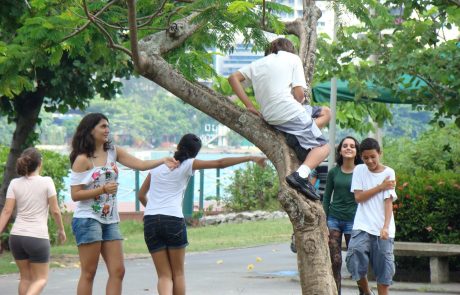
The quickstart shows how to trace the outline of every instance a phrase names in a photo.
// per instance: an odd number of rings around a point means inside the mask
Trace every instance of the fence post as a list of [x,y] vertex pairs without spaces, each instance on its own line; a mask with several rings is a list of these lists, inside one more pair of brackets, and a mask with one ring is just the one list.
[[206,172],[202,169],[198,171],[200,171],[200,185],[199,202],[199,209],[200,211],[204,209],[204,172]]
[[194,197],[194,176],[193,174],[189,180],[185,193],[183,203],[183,213],[185,218],[191,218],[193,213]]
[[220,198],[220,168],[217,168],[216,171],[216,197],[218,201]]
[[140,211],[140,202],[138,197],[138,193],[140,188],[139,181],[139,176],[140,172],[137,170],[135,170],[135,211],[138,212]]

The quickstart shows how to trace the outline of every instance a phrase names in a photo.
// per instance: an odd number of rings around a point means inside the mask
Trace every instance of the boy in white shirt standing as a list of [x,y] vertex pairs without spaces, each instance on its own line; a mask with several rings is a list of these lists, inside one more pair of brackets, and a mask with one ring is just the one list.
[[361,294],[374,294],[369,287],[367,279],[367,270],[370,263],[376,278],[379,295],[389,295],[389,290],[395,270],[393,249],[395,233],[395,227],[392,202],[397,199],[395,189],[395,174],[394,170],[381,164],[380,159],[382,152],[378,143],[375,139],[367,138],[360,145],[362,159],[364,163],[356,166],[353,172],[351,190],[355,195],[355,199],[358,205],[354,221],[353,228],[346,259],[348,271],[352,274],[352,279],[357,281]]
[[[278,38],[271,43],[266,56],[247,65],[230,75],[228,80],[233,90],[249,111],[263,118],[269,124],[281,131],[294,135],[302,147],[308,151],[308,155],[298,170],[287,176],[286,181],[293,187],[312,200],[319,200],[320,196],[308,180],[309,173],[318,166],[329,154],[329,146],[320,129],[327,125],[330,119],[330,109],[326,107],[313,107],[301,104],[305,102],[304,91],[307,87],[301,59],[295,53],[294,47],[288,39]],[[260,106],[260,113],[249,99],[244,90],[241,82],[248,82],[253,86],[256,99]]]

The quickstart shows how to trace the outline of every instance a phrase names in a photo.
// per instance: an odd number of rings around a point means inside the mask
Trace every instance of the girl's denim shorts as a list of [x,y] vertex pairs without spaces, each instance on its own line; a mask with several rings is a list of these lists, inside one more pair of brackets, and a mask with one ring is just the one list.
[[72,230],[74,235],[76,239],[77,246],[83,244],[87,244],[96,242],[100,242],[118,240],[123,240],[122,236],[120,232],[118,223],[104,224],[95,219],[91,218],[73,218],[72,223]]
[[349,221],[341,220],[331,216],[328,216],[327,221],[327,225],[330,231],[331,230],[335,230],[341,232],[345,234],[351,234],[352,232],[354,220]]
[[144,215],[144,238],[150,253],[156,252],[165,249],[176,249],[185,248],[188,244],[186,226],[184,218],[174,217],[176,216],[160,215]]

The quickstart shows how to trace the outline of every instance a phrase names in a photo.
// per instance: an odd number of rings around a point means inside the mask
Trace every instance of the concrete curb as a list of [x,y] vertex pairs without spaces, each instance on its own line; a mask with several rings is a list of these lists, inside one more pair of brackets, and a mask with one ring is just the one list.
[[[444,294],[460,294],[460,284],[458,283],[433,284],[429,283],[404,282],[403,282],[394,282],[390,289],[391,294],[391,290],[404,291],[428,292]],[[356,282],[352,280],[347,278],[348,279],[342,279],[342,286],[352,288],[356,286]],[[373,290],[377,290],[377,286],[375,281],[370,281],[369,283]]]

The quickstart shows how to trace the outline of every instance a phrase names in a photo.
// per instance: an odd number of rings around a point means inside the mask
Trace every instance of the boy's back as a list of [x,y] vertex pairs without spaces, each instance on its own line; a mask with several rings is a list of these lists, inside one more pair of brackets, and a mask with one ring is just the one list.
[[[364,202],[359,202],[354,221],[353,230],[363,230],[373,235],[380,236],[380,231],[384,224],[384,200],[390,196],[393,196],[393,202],[397,197],[395,190],[394,189],[380,192]],[[390,180],[395,180],[395,173],[393,169],[386,166],[382,172],[375,173],[371,172],[365,164],[360,164],[354,168],[351,188],[351,192],[358,190],[366,191],[375,187],[382,183],[388,176]],[[393,215],[391,217],[389,232],[389,238],[395,238],[395,225]]]
[[265,120],[272,125],[277,125],[285,122],[303,112],[304,110],[301,104],[295,100],[291,92],[292,88],[296,86],[301,86],[306,88],[306,84],[301,61],[297,55],[284,51],[280,51],[276,54],[271,54],[252,63],[238,70],[253,87],[256,99],[260,106],[260,110]]

